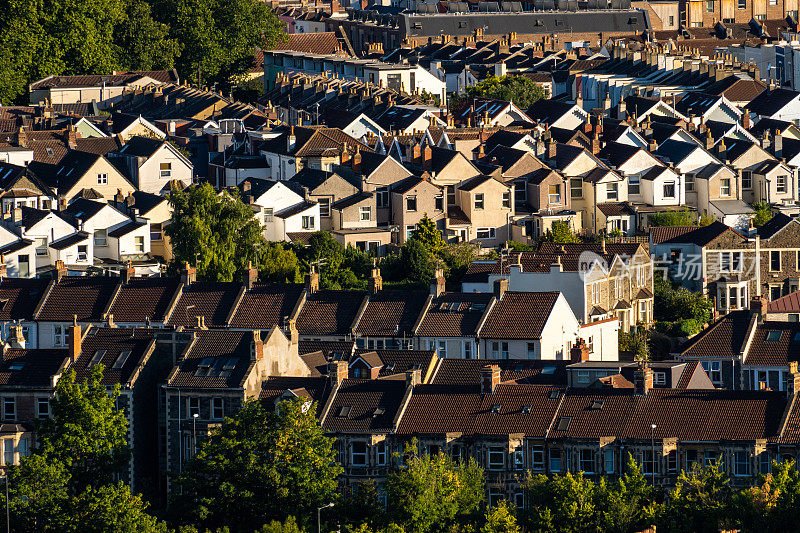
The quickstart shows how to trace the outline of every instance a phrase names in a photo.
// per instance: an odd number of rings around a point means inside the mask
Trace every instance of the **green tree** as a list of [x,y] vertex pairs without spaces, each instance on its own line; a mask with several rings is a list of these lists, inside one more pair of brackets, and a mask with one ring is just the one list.
[[298,282],[302,280],[300,273],[298,257],[292,249],[287,247],[282,243],[266,243],[260,256],[259,261],[260,266],[259,271],[261,279],[271,282]]
[[528,477],[524,483],[528,505],[523,515],[525,528],[530,531],[580,532],[597,531],[599,526],[595,501],[596,486],[592,481],[584,477],[582,472],[575,475],[568,473],[562,476],[556,475],[551,478],[541,474]]
[[597,495],[600,527],[601,531],[624,533],[635,531],[642,531],[653,524],[660,508],[654,503],[655,495],[655,490],[645,479],[632,455],[628,453],[628,459],[625,473],[613,483],[602,478],[598,484]]
[[755,213],[753,220],[753,226],[757,227],[761,226],[770,220],[774,215],[770,205],[768,202],[761,201],[753,204],[752,206]]
[[654,319],[666,325],[666,329],[673,328],[674,334],[687,336],[698,332],[704,324],[711,320],[713,313],[713,302],[701,293],[690,291],[684,287],[675,285],[662,276],[654,276]]
[[118,64],[132,70],[157,70],[173,68],[175,59],[180,54],[181,46],[178,41],[169,37],[170,28],[165,24],[153,20],[151,5],[144,0],[131,0],[125,3],[125,16],[122,22],[115,27],[114,40],[117,45],[117,52],[119,57]]
[[444,246],[444,242],[441,233],[434,222],[425,214],[412,233],[411,240],[417,240],[423,244],[431,254],[438,256],[441,252]]
[[181,190],[175,189],[169,195],[169,201],[173,211],[171,222],[165,229],[166,235],[170,237],[174,255],[174,264],[196,263],[198,278],[211,281],[232,281],[236,273],[252,262],[256,264],[260,248],[266,244],[261,227],[254,217],[251,208],[241,201],[236,190],[218,194],[210,184],[205,183]]
[[417,239],[411,239],[402,247],[400,256],[402,264],[408,279],[420,283],[427,283],[435,276],[436,258],[428,249],[422,241]]
[[175,64],[182,77],[198,84],[198,69],[200,69],[200,83],[210,86],[216,82],[223,90],[231,87],[252,65],[254,51],[258,47],[269,49],[285,39],[284,27],[266,3],[255,0],[154,0],[155,13],[171,28],[170,37],[183,45],[183,49]]
[[708,213],[702,213],[698,222],[699,222],[699,226],[707,226],[715,222],[715,220],[712,216],[707,214]]
[[315,232],[309,239],[308,246],[299,249],[299,255],[309,269],[313,265],[319,265],[320,283],[321,287],[327,289],[362,289],[366,287],[366,279],[369,274],[372,264],[370,255],[352,247],[346,247],[335,239],[330,232],[324,231]]
[[562,221],[558,220],[553,222],[550,229],[546,230],[545,234],[542,239],[544,241],[558,243],[576,243],[580,241],[577,235],[573,232],[569,221]]
[[302,533],[305,531],[298,525],[294,516],[290,516],[283,522],[275,520],[261,527],[256,533]]
[[761,476],[759,485],[745,489],[734,495],[731,507],[736,517],[738,527],[744,532],[775,533],[796,530],[800,521],[800,474],[796,468],[796,463],[790,459],[779,463],[773,463],[773,472]]
[[247,400],[235,418],[225,420],[217,431],[200,448],[196,456],[186,464],[184,470],[175,479],[177,487],[172,505],[173,514],[177,521],[195,524],[204,528],[229,527],[235,531],[251,531],[273,520],[284,520],[290,515],[315,516],[317,506],[330,502],[337,484],[337,476],[343,471],[336,461],[333,439],[326,437],[316,418],[314,405],[305,410],[302,400],[281,402],[276,412],[268,411],[256,400]]
[[488,510],[485,515],[485,522],[479,531],[482,533],[520,533],[521,530],[511,509],[506,501],[502,500],[498,505]]
[[38,454],[46,461],[62,464],[66,468],[67,486],[71,495],[77,495],[90,486],[98,487],[112,482],[115,475],[120,473],[127,464],[130,456],[127,440],[128,424],[123,412],[116,408],[115,402],[119,394],[119,384],[110,392],[102,383],[103,365],[95,365],[88,380],[76,381],[74,369],[65,373],[58,382],[55,396],[51,402],[52,416],[41,423],[38,433]]
[[666,506],[663,521],[659,528],[677,532],[689,531],[715,533],[728,526],[732,514],[730,508],[731,490],[729,484],[729,480],[718,464],[702,467],[695,463],[689,472],[682,471],[678,478],[675,488],[671,493]]
[[335,515],[342,524],[358,527],[366,526],[372,529],[377,529],[386,522],[386,515],[377,485],[373,480],[367,480],[350,485],[341,487],[338,494],[338,499],[334,508],[330,511],[329,515]]
[[435,456],[421,455],[409,450],[406,455],[407,462],[403,469],[390,473],[386,483],[387,498],[390,507],[389,511],[394,521],[404,527],[407,532],[420,533],[450,530],[454,524],[469,524],[476,521],[479,508],[484,498],[484,480],[483,469],[471,458],[465,462],[457,462],[447,455],[441,454]]
[[167,533],[166,525],[147,513],[147,506],[140,496],[132,494],[129,488],[120,482],[116,484],[104,485],[97,488],[90,487],[77,497],[70,501],[70,512],[60,530],[67,533]]
[[684,209],[672,211],[663,211],[652,214],[649,218],[649,226],[653,227],[664,226],[697,226],[698,224],[696,213],[695,213],[685,208]]
[[469,105],[469,101],[474,97],[482,97],[507,101],[511,101],[521,109],[526,109],[538,100],[546,97],[546,93],[542,86],[537,84],[527,77],[519,75],[510,75],[498,76],[490,75],[486,79],[467,89],[466,93],[462,96],[453,100],[454,107]]

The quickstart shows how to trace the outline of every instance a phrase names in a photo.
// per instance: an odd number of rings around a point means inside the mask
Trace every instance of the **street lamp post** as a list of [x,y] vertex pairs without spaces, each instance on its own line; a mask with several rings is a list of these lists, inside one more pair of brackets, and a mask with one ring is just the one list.
[[334,503],[329,503],[321,507],[317,508],[317,533],[321,533],[321,510],[335,506],[334,505]]
[[193,440],[193,445],[192,456],[196,455],[196,421],[199,417],[199,413],[193,413],[192,418],[193,416],[193,428],[192,432]]
[[650,425],[651,429],[651,461],[652,459],[651,468],[652,472],[651,473],[651,478],[653,486],[655,485],[655,474],[656,466],[654,436],[654,430],[658,427],[654,423]]

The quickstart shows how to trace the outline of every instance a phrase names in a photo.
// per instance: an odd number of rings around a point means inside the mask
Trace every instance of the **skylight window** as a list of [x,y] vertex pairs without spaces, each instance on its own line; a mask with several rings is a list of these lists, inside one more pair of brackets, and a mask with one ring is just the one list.
[[385,407],[379,406],[374,410],[373,415],[375,417],[379,416],[384,415],[386,411]]
[[106,350],[97,350],[93,355],[90,361],[90,365],[92,365],[92,366],[97,364],[101,361],[104,356],[106,352]]
[[344,406],[340,406],[339,411],[338,409],[337,417],[345,418],[349,416],[350,412],[351,412],[352,406],[348,405],[342,405]]
[[591,404],[591,409],[596,410],[602,409],[604,405],[604,400],[593,400]]
[[554,390],[549,392],[549,399],[558,399],[560,395],[560,391],[558,390]]
[[547,365],[542,368],[541,373],[544,374],[550,375],[555,373],[556,367],[551,365]]
[[22,361],[15,361],[17,362],[12,362],[9,366],[9,370],[12,371],[21,371],[24,367],[26,362]]
[[114,363],[112,367],[114,369],[120,369],[124,366],[131,354],[131,350],[122,351]]
[[766,340],[768,342],[776,342],[780,341],[782,335],[782,331],[776,330],[772,330],[767,333]]
[[530,405],[525,405],[524,407],[523,405],[522,412],[524,414],[530,414],[532,410],[532,406]]
[[500,412],[501,406],[498,404],[496,404],[492,406],[491,411],[494,414],[499,414]]
[[567,431],[569,428],[571,421],[571,417],[561,417],[558,422],[557,426],[557,430],[562,431]]

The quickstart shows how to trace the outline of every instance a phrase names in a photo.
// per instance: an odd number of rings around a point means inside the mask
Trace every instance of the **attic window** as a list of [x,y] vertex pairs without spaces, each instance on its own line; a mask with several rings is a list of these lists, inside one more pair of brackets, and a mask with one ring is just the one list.
[[422,23],[420,22],[413,22],[412,25],[412,29],[422,29]]
[[767,333],[766,340],[768,342],[776,342],[780,341],[782,335],[782,331],[776,330],[772,330]]
[[353,406],[347,405],[342,405],[344,406],[340,406],[339,411],[338,409],[337,417],[344,418],[348,417],[351,411],[352,407]]
[[208,375],[214,359],[210,357],[206,357],[201,360],[196,371],[195,375],[199,377],[203,377]]
[[4,309],[9,300],[9,299],[5,298],[7,299],[0,299],[0,310]]
[[122,351],[114,363],[112,367],[114,369],[120,369],[124,366],[131,354],[131,351]]
[[629,26],[630,25],[634,25],[637,24],[637,19],[634,17],[630,17],[628,21]]
[[541,374],[545,374],[550,375],[555,373],[556,367],[551,365],[547,365],[549,366],[544,366],[541,371]]
[[557,430],[562,431],[567,431],[569,428],[571,420],[571,417],[561,417],[558,422],[557,426]]
[[494,414],[499,414],[501,406],[498,404],[494,404],[491,409],[491,412]]
[[596,410],[602,409],[604,405],[604,400],[593,400],[591,404],[591,409]]
[[549,394],[549,399],[558,399],[560,395],[560,391],[558,390],[551,390]]
[[52,148],[47,147],[45,150],[47,155],[49,156],[53,156],[54,154]]
[[90,361],[90,365],[95,365],[99,363],[102,359],[106,352],[106,350],[96,350]]
[[467,22],[465,21],[459,21],[458,23],[458,27],[461,28],[466,28],[467,26]]
[[382,407],[380,406],[376,408],[373,413],[373,417],[381,416],[385,414],[386,410],[385,407]]
[[390,363],[386,365],[386,370],[389,372],[393,372],[395,369],[395,363]]
[[238,358],[232,357],[226,360],[222,367],[220,373],[220,377],[228,377],[230,376],[238,361]]
[[486,304],[480,303],[472,303],[470,306],[470,311],[479,312],[483,312],[486,308]]
[[13,362],[9,365],[8,370],[13,371],[21,371],[24,367],[26,362],[22,361],[16,361],[18,362]]
[[421,370],[421,365],[418,363],[416,363],[411,366],[412,370]]
[[532,406],[530,405],[525,405],[524,407],[523,405],[522,412],[524,414],[530,414],[532,410]]

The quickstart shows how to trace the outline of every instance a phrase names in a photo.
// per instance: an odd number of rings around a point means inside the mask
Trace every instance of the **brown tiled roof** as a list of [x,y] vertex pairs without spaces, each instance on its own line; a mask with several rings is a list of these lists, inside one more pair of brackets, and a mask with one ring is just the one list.
[[298,346],[299,354],[302,355],[320,351],[324,352],[327,356],[332,357],[334,356],[339,357],[341,356],[348,359],[355,349],[355,340],[339,341],[324,341],[300,340]]
[[35,319],[42,321],[72,322],[74,314],[79,322],[101,321],[105,318],[103,314],[119,284],[119,279],[106,277],[66,277],[53,286],[38,314]]
[[493,307],[480,331],[481,337],[496,339],[539,339],[545,324],[559,296],[560,292],[516,292],[506,291],[503,296]]
[[688,361],[685,367],[675,388],[680,389],[684,389],[688,388],[692,378],[699,364],[699,361]]
[[325,352],[320,350],[300,355],[300,357],[309,369],[312,377],[327,375],[327,366],[329,359]]
[[425,379],[425,374],[428,368],[437,358],[433,350],[412,350],[390,349],[379,349],[375,350],[359,350],[349,359],[352,361],[366,353],[371,353],[377,356],[382,365],[379,375],[379,377],[384,377],[394,375],[403,374],[407,371],[416,368],[421,370],[421,378]]
[[499,384],[493,394],[481,394],[479,384],[473,385],[420,385],[415,387],[410,401],[398,426],[397,433],[402,435],[421,434],[442,434],[450,432],[460,432],[464,434],[505,435],[516,433],[544,437],[559,405],[559,395],[551,394],[555,389],[545,386],[513,384]]
[[720,318],[709,327],[701,332],[681,348],[681,355],[700,358],[707,357],[717,358],[722,357],[737,357],[741,352],[750,319],[749,311],[734,311]]
[[650,239],[653,244],[659,244],[681,236],[691,232],[697,229],[697,226],[665,226],[661,227],[651,226],[649,230],[650,232]]
[[[71,364],[70,368],[74,368],[79,379],[86,379],[91,375],[92,367],[98,363],[104,365],[102,384],[109,386],[119,384],[124,385],[130,382],[145,356],[154,346],[155,340],[153,330],[141,328],[99,328],[93,327],[82,336],[81,352],[76,361]],[[120,358],[122,352],[130,352],[126,357]]]
[[77,150],[90,153],[102,155],[106,155],[110,152],[118,150],[121,146],[117,137],[98,137],[96,138],[78,138],[76,141],[76,146]]
[[417,291],[382,290],[377,294],[371,295],[368,304],[354,332],[363,336],[396,336],[411,335],[413,327],[421,314],[429,296],[429,292]]
[[28,320],[32,318],[35,310],[41,299],[48,284],[48,280],[37,278],[3,278],[0,282],[0,321],[21,320]]
[[450,337],[475,336],[481,317],[493,296],[489,294],[477,293],[446,293],[433,300],[425,316],[416,332],[416,336],[427,337]]
[[393,421],[405,393],[406,387],[405,380],[393,380],[345,379],[341,384],[332,403],[331,408],[323,426],[326,431],[333,432],[366,432],[392,429]]
[[765,322],[757,326],[746,354],[745,365],[766,366],[778,365],[785,366],[791,361],[800,361],[800,323],[778,322]]
[[252,289],[246,291],[230,323],[231,327],[244,328],[268,329],[274,326],[282,326],[284,317],[290,316],[298,301],[303,290],[303,284],[255,284]]
[[121,323],[128,322],[143,323],[147,319],[158,322],[163,321],[169,305],[176,295],[180,282],[177,278],[133,278],[127,283],[122,285],[109,311],[114,316],[114,320]]
[[184,288],[181,296],[169,318],[167,324],[173,326],[184,326],[193,327],[197,325],[196,317],[200,316],[204,317],[206,326],[226,326],[225,322],[243,285],[233,282],[196,282]]
[[296,33],[288,35],[288,41],[277,45],[275,50],[287,50],[313,54],[332,55],[340,51],[339,42],[334,32],[322,32],[320,33],[300,34]]
[[[289,389],[299,396],[305,396],[304,391],[312,400],[322,403],[324,400],[324,396],[330,392],[330,387],[327,386],[328,379],[324,377],[279,377],[273,376],[262,382],[262,386],[259,398],[263,403],[273,402],[285,392]],[[266,407],[271,408],[271,404]]]
[[107,75],[78,75],[52,76],[36,82],[31,85],[32,90],[40,89],[66,87],[99,87],[103,85],[110,86],[124,86],[142,77],[149,77],[162,83],[177,82],[178,80],[173,71],[165,70],[157,71],[133,71],[123,72]]
[[362,291],[340,290],[318,290],[307,298],[299,314],[296,324],[298,330],[301,335],[345,335],[350,333],[351,328],[365,298],[367,294]]
[[605,386],[615,389],[626,388],[632,388],[634,387],[633,383],[632,383],[621,374],[614,374],[614,375],[603,377],[598,379],[599,382]]
[[51,164],[58,164],[67,155],[68,151],[65,143],[61,140],[37,140],[28,142],[28,147],[34,151],[34,161]]
[[9,387],[18,386],[28,388],[36,387],[51,388],[53,384],[51,380],[68,357],[67,349],[18,349],[10,348],[3,354],[0,360],[0,386]]
[[167,381],[169,386],[182,387],[225,388],[239,388],[255,363],[251,359],[251,347],[254,334],[250,331],[216,330],[195,330],[196,337],[188,352],[172,370]]
[[787,295],[772,301],[768,303],[767,311],[770,313],[800,313],[800,291],[795,291]]
[[547,438],[597,438],[611,436],[646,440],[651,436],[651,424],[656,424],[655,439],[676,437],[680,440],[698,441],[747,440],[770,438],[777,435],[787,396],[783,393],[749,391],[653,389],[646,395],[637,395],[630,389],[568,389]]
[[500,378],[502,382],[513,382],[542,385],[563,385],[567,383],[566,367],[571,361],[515,360],[491,359],[466,359],[442,358],[431,383],[441,385],[459,385],[478,384],[480,380],[480,370],[487,365],[496,365],[500,367],[501,373]]

